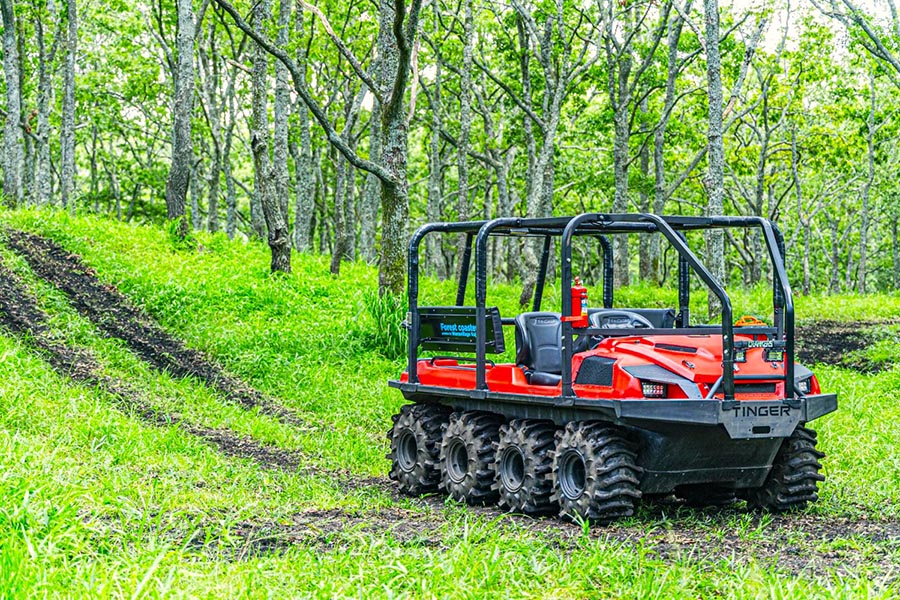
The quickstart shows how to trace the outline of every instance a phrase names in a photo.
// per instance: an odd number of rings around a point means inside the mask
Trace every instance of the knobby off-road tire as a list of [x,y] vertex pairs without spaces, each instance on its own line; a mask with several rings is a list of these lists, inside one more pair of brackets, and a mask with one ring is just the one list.
[[825,476],[819,473],[822,466],[819,460],[825,457],[824,453],[816,450],[816,431],[799,425],[789,438],[785,438],[774,460],[772,468],[763,485],[758,488],[747,490],[746,497],[748,504],[751,508],[778,512],[785,512],[805,508],[807,504],[818,500],[817,489],[818,483],[825,480]]
[[495,480],[493,487],[499,494],[499,505],[509,511],[533,515],[558,512],[558,504],[551,498],[553,490],[550,474],[552,463],[552,455],[555,445],[556,426],[547,421],[519,419],[502,426],[496,451]]
[[500,415],[476,411],[467,411],[452,414],[448,425],[444,433],[440,448],[440,461],[441,487],[454,499],[472,504],[488,504],[497,501],[498,493],[492,487],[495,478],[494,463],[494,450],[499,437],[499,429],[504,420]]
[[390,440],[390,453],[386,456],[392,463],[389,478],[397,482],[399,490],[404,494],[417,495],[437,490],[440,482],[440,472],[438,467],[439,453],[443,430],[449,420],[450,408],[437,404],[415,404],[402,406],[400,413],[392,417],[394,425],[387,435]]
[[635,504],[641,497],[639,479],[642,469],[636,465],[636,447],[624,437],[621,431],[606,423],[598,422],[570,422],[557,437],[556,448],[553,454],[551,476],[554,491],[553,498],[560,505],[560,516],[570,520],[585,520],[594,524],[606,524],[616,519],[633,515]]

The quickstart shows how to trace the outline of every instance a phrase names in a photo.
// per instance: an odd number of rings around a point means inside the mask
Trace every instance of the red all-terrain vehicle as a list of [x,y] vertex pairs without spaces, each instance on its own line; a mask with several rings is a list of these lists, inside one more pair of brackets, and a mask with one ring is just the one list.
[[[780,511],[800,508],[817,499],[822,453],[816,450],[816,433],[805,424],[838,408],[836,394],[822,394],[814,373],[794,362],[794,308],[783,260],[783,238],[773,223],[759,218],[660,217],[652,214],[584,214],[574,217],[537,219],[504,218],[479,222],[427,224],[414,233],[409,246],[408,368],[399,379],[388,382],[413,403],[403,407],[390,431],[390,476],[404,493],[419,494],[440,489],[468,503],[498,503],[507,510],[529,514],[558,513],[568,518],[604,522],[632,514],[641,497],[676,495],[693,504],[719,504],[743,497],[751,507]],[[687,245],[685,231],[717,228],[756,228],[764,239],[773,272],[773,326],[751,319],[733,324],[732,304],[725,290]],[[679,307],[675,308],[613,308],[612,269],[609,235],[660,234],[678,254]],[[487,302],[488,248],[493,236],[536,236],[544,240],[532,311],[505,318]],[[454,306],[420,306],[418,302],[419,246],[429,234],[464,234],[467,240]],[[597,239],[604,258],[603,308],[588,308],[584,289],[572,275],[572,239],[585,237]],[[717,296],[722,306],[722,325],[691,325],[689,307],[692,273]],[[551,249],[558,237],[562,299],[560,313],[540,310]],[[486,356],[505,352],[504,327],[515,328],[515,363],[495,363]],[[464,305],[473,244],[475,248],[475,306]]]

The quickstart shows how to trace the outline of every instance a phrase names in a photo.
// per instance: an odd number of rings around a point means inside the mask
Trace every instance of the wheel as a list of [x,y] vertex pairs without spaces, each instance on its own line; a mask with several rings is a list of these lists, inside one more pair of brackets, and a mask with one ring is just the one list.
[[512,512],[517,512],[533,515],[558,511],[558,505],[551,498],[553,491],[550,475],[552,463],[551,454],[554,448],[557,428],[549,421],[523,420],[514,420],[500,428],[499,441],[496,451],[495,479],[494,488],[499,492],[499,505]]
[[494,449],[499,436],[499,428],[503,421],[499,415],[475,411],[468,411],[460,413],[453,413],[443,436],[440,448],[440,461],[441,487],[454,499],[472,504],[488,504],[496,501],[499,495],[492,487],[495,475],[494,468]]
[[388,435],[391,450],[387,457],[392,463],[389,478],[397,482],[400,491],[405,494],[416,495],[437,490],[440,482],[440,473],[438,467],[439,451],[443,428],[448,420],[450,409],[440,404],[415,404],[402,406],[400,413],[392,417],[394,424]]
[[633,515],[635,503],[641,498],[639,479],[642,469],[636,465],[636,453],[633,445],[623,436],[621,431],[603,422],[570,422],[558,436],[553,456],[551,473],[554,492],[553,498],[559,502],[561,516],[573,520],[585,520],[592,523],[605,524],[619,518]]
[[761,487],[747,490],[746,495],[748,504],[751,508],[779,512],[785,512],[805,508],[807,504],[818,500],[817,489],[818,483],[826,479],[819,471],[822,466],[819,461],[826,455],[816,449],[816,431],[799,425],[791,436],[784,440],[774,460],[771,471]]
[[697,508],[729,506],[737,501],[736,492],[734,488],[721,485],[711,484],[694,484],[681,486],[677,490],[676,495],[684,500],[687,506]]

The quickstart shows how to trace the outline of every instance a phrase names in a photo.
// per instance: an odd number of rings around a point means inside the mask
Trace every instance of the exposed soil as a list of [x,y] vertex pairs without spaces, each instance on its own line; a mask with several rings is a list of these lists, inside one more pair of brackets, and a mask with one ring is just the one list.
[[[751,558],[784,572],[816,576],[834,572],[873,572],[893,580],[900,566],[900,522],[839,519],[806,515],[768,516],[749,514],[739,530],[729,530],[733,508],[710,513],[684,513],[671,506],[659,505],[641,511],[649,521],[633,527],[617,524],[584,532],[581,527],[550,518],[538,519],[505,515],[495,507],[470,507],[465,510],[488,519],[499,519],[497,527],[535,532],[561,552],[572,552],[585,542],[642,545],[662,559],[689,556],[699,559],[734,561]],[[147,314],[132,306],[114,287],[104,285],[86,265],[53,242],[27,233],[8,231],[8,244],[25,257],[37,275],[65,291],[75,308],[108,335],[123,339],[139,356],[155,367],[176,375],[197,377],[243,407],[254,407],[293,424],[304,425],[296,416],[224,371],[198,351],[189,348],[155,324]],[[301,511],[287,521],[263,520],[243,521],[223,535],[212,520],[185,524],[183,539],[188,547],[238,560],[262,553],[276,553],[297,545],[324,551],[340,550],[353,545],[362,536],[373,537],[387,535],[403,546],[446,548],[460,541],[445,531],[448,521],[442,497],[431,496],[412,501],[418,508],[412,510],[394,506],[362,512],[339,509]],[[145,422],[159,426],[175,426],[213,445],[226,456],[252,459],[263,467],[330,477],[346,492],[380,488],[399,501],[397,489],[385,477],[359,478],[347,472],[331,472],[304,468],[301,454],[271,447],[227,430],[207,428],[185,422],[179,416],[158,411],[123,381],[103,375],[98,361],[84,349],[73,348],[52,337],[45,314],[15,274],[0,266],[0,325],[31,342],[57,371],[76,381],[103,388],[122,409],[133,413]],[[864,348],[869,343],[860,334],[861,327],[879,324],[819,322],[801,328],[798,360],[840,364],[847,352]]]
[[870,346],[880,338],[872,331],[880,326],[900,325],[900,318],[891,320],[844,322],[824,320],[807,323],[797,328],[797,348],[796,361],[808,364],[822,363],[847,367],[864,372],[873,372],[889,368],[891,363],[873,363],[858,355],[862,351]]
[[309,425],[294,413],[275,402],[236,377],[227,373],[211,359],[199,351],[188,347],[181,341],[164,330],[144,311],[133,306],[124,295],[113,286],[102,282],[91,268],[84,264],[79,256],[69,252],[53,241],[30,233],[7,229],[4,234],[7,245],[22,256],[28,263],[37,276],[53,284],[66,294],[77,311],[96,325],[105,335],[123,340],[130,349],[151,365],[176,377],[196,377],[231,401],[248,409],[257,408],[263,413],[300,428],[309,429]]
[[[495,525],[511,534],[523,530],[538,534],[548,544],[563,553],[573,552],[587,543],[641,545],[662,560],[690,557],[696,560],[739,563],[751,559],[785,573],[821,576],[836,572],[840,574],[876,573],[894,581],[900,563],[900,522],[838,519],[804,515],[790,515],[771,518],[755,514],[742,530],[729,530],[728,510],[713,514],[695,513],[688,517],[658,520],[655,527],[615,525],[591,529],[586,535],[581,527],[550,518],[537,520],[510,515]],[[364,513],[340,509],[312,510],[298,513],[287,521],[244,521],[230,528],[227,535],[215,534],[217,526],[211,522],[196,524],[187,547],[237,560],[262,554],[282,552],[293,546],[311,547],[319,551],[339,551],[352,547],[360,538],[389,536],[398,545],[414,547],[449,548],[460,541],[446,530],[447,520],[441,511],[420,511],[390,507]],[[201,540],[196,531],[205,529],[209,535]],[[496,510],[484,510],[497,516]]]
[[100,365],[92,354],[85,350],[68,346],[54,339],[49,330],[47,315],[38,306],[35,299],[16,275],[0,264],[0,325],[17,335],[24,337],[34,346],[57,372],[77,382],[100,388],[116,401],[118,408],[135,415],[144,422],[158,426],[175,426],[211,444],[227,456],[250,459],[265,467],[297,472],[304,462],[299,453],[266,446],[248,437],[239,435],[227,430],[209,428],[185,422],[179,416],[159,411],[144,400],[139,392],[131,388],[123,381],[104,375]]

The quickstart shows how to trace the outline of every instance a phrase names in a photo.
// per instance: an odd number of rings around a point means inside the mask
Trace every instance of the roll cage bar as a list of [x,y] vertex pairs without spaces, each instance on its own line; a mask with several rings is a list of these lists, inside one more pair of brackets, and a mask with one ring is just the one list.
[[[785,380],[785,398],[791,402],[795,397],[794,331],[795,323],[792,294],[784,264],[784,239],[776,224],[760,217],[701,217],[661,216],[645,213],[623,214],[585,213],[573,217],[527,218],[510,218],[452,223],[431,223],[420,227],[413,235],[408,246],[408,302],[409,306],[408,379],[410,383],[418,383],[417,367],[420,330],[418,304],[419,248],[422,240],[430,233],[455,233],[467,235],[458,284],[456,306],[464,306],[474,240],[475,252],[476,390],[486,391],[486,340],[487,242],[490,236],[542,237],[544,241],[534,295],[533,310],[539,312],[546,280],[553,237],[561,238],[561,286],[564,291],[572,286],[572,239],[576,236],[593,236],[598,239],[603,259],[603,308],[612,308],[613,298],[611,244],[605,234],[636,233],[661,233],[679,254],[678,291],[679,306],[675,329],[641,329],[640,335],[704,334],[723,335],[723,375],[709,396],[721,389],[726,403],[734,403],[735,380],[780,379]],[[785,375],[734,376],[735,347],[732,305],[723,285],[709,272],[687,244],[685,232],[727,228],[756,228],[761,229],[774,270],[773,285],[774,327],[742,327],[742,333],[774,335],[776,344],[783,344],[785,356]],[[722,327],[696,327],[690,325],[690,273],[692,269],[720,301],[722,306]],[[634,329],[574,328],[571,322],[562,320],[562,397],[574,397],[571,367],[575,335],[635,335]],[[571,295],[562,293],[561,315],[572,315]]]

